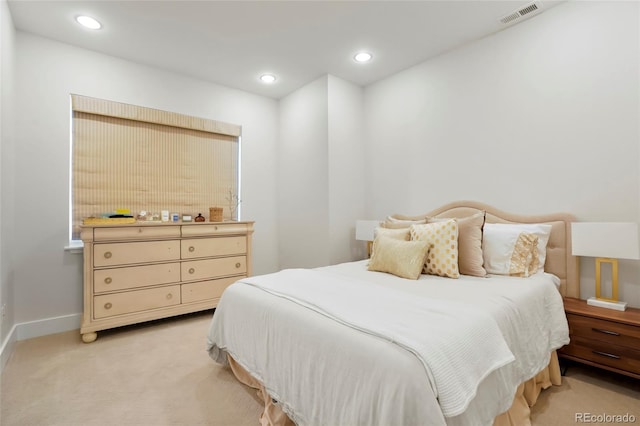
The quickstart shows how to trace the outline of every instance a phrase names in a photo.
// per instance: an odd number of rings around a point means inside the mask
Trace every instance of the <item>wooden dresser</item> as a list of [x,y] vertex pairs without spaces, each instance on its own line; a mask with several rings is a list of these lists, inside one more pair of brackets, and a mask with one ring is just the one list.
[[96,331],[162,318],[214,308],[217,304],[224,289],[239,278],[251,275],[251,241],[253,230],[253,222],[235,222],[151,223],[140,222],[129,225],[94,225],[82,227],[81,237],[84,244],[84,310],[80,332],[84,342],[91,343],[98,337]]
[[629,308],[625,311],[619,311],[587,305],[586,301],[572,298],[564,298],[564,304],[569,326],[571,343],[560,349],[559,356],[568,359],[640,379],[640,309]]

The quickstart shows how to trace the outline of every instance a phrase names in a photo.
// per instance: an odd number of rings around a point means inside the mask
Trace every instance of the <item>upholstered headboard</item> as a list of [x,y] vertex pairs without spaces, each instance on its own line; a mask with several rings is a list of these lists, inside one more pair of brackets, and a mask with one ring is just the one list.
[[481,211],[486,211],[486,222],[491,223],[543,223],[552,225],[551,233],[547,247],[547,254],[544,268],[546,272],[552,273],[561,279],[560,291],[563,296],[579,298],[580,293],[578,257],[572,256],[571,243],[571,222],[576,220],[571,214],[562,213],[539,215],[520,215],[507,213],[485,204],[473,201],[456,201],[438,208],[426,214],[427,216],[446,217],[465,217]]

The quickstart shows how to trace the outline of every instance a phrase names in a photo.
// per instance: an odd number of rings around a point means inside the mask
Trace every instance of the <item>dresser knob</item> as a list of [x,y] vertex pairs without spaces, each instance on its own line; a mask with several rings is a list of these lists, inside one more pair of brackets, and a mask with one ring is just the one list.
[[195,271],[195,269],[193,268],[191,268],[188,270],[189,274],[193,274]]
[[188,249],[189,252],[193,252],[195,251],[195,247],[194,246],[190,246]]
[[104,281],[106,284],[110,284],[112,282],[112,278],[110,277],[108,277],[104,279]]
[[108,310],[112,308],[112,303],[108,302],[106,303],[105,303],[104,307],[107,311]]
[[214,226],[214,230],[218,230],[218,226]]
[[235,265],[236,268],[240,268],[241,267],[241,263],[239,262],[238,261]]
[[112,253],[109,251],[107,252],[105,252],[104,255],[105,258],[108,259],[112,257]]
[[170,292],[168,295],[167,293],[166,299],[168,300],[172,299],[173,296]]
[[141,233],[143,232],[142,228],[138,228],[138,232]]

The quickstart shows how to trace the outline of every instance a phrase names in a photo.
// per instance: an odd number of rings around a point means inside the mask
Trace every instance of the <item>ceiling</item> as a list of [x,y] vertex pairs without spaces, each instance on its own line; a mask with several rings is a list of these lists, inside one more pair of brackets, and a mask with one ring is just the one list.
[[[182,0],[164,1],[143,0],[135,1],[57,1],[9,0],[9,9],[17,29],[84,48],[268,97],[279,99],[319,77],[330,74],[361,86],[365,86],[456,47],[506,28],[499,19],[531,2],[518,0],[490,1],[189,1]],[[82,14],[90,15],[104,24],[101,30],[88,30],[75,23],[75,17]],[[354,53],[365,49],[375,56],[368,64],[358,64],[353,59]],[[277,75],[277,81],[270,85],[259,82],[259,76],[265,72]],[[560,3],[545,0],[543,11]]]

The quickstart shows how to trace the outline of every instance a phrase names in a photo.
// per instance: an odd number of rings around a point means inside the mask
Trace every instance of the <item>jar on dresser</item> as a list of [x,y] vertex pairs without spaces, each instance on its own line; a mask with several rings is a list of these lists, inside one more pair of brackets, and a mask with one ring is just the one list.
[[84,342],[91,343],[97,338],[97,331],[157,319],[215,308],[225,288],[240,278],[251,275],[251,241],[253,230],[253,222],[231,222],[151,223],[139,222],[134,224],[110,224],[86,225],[82,227],[81,238],[84,244],[84,271],[83,276],[84,308],[80,332]]

